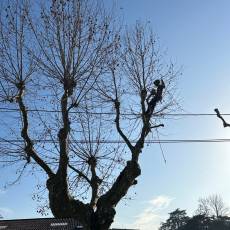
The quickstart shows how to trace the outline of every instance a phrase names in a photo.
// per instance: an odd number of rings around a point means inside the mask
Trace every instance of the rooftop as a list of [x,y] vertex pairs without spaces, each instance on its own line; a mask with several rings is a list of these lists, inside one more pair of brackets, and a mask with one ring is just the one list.
[[73,230],[82,229],[82,227],[80,223],[75,219],[71,218],[64,219],[48,218],[41,218],[37,219],[25,219],[5,220],[1,220],[0,223],[0,230],[2,229],[13,230],[52,230],[50,229]]
[[[82,230],[83,228],[81,224],[76,219],[70,218],[61,219],[53,218],[37,218],[35,219],[24,219],[4,220],[0,220],[0,230],[2,229],[11,230],[53,230],[51,229],[58,230]],[[120,229],[114,228],[110,230],[133,230],[131,229]]]

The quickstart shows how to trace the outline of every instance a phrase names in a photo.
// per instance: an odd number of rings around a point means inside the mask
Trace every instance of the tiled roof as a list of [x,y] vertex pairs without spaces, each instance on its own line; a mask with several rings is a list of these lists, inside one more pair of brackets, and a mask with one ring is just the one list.
[[9,230],[73,230],[82,229],[82,227],[80,223],[76,220],[71,218],[66,219],[46,218],[41,218],[37,219],[29,219],[9,220],[1,220],[0,223],[0,230],[4,229]]
[[[39,218],[35,219],[26,219],[6,220],[0,220],[0,230],[4,229],[5,230],[83,230],[83,229],[80,223],[76,219],[70,218],[63,219],[49,218]],[[110,230],[133,230],[131,229],[118,229],[114,228]]]

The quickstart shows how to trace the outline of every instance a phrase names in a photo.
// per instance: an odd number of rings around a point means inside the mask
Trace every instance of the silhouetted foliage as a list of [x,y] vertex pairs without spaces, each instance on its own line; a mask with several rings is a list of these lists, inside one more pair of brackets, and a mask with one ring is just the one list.
[[181,210],[177,209],[174,212],[170,213],[170,217],[165,221],[167,222],[162,223],[159,229],[160,230],[229,230],[230,228],[230,217],[225,216],[223,217],[221,216],[217,219],[213,217],[208,217],[204,215],[196,215],[190,218],[189,217],[184,214],[186,214],[185,210]]
[[185,210],[176,209],[176,210],[168,214],[170,215],[168,219],[167,219],[165,223],[162,223],[161,228],[160,226],[159,230],[177,230],[182,229],[183,226],[185,226],[189,219],[189,217],[187,215]]
[[229,230],[230,228],[230,222],[229,217],[221,217],[218,219],[212,218],[214,217],[209,217],[202,215],[196,215],[189,219],[187,223],[181,230]]
[[210,218],[203,215],[196,215],[191,218],[189,218],[186,224],[182,229],[185,230],[200,230],[207,229],[207,225],[208,227],[210,223]]
[[204,198],[198,200],[198,208],[196,213],[200,213],[192,217],[188,217],[185,210],[178,209],[168,214],[170,215],[166,222],[162,223],[159,230],[230,230],[230,217],[225,215],[227,210],[226,206],[222,199],[219,195],[211,195],[210,197]]

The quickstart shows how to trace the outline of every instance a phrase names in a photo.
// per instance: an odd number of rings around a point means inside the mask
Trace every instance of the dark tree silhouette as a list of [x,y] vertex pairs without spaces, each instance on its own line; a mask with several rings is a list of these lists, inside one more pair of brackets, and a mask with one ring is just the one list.
[[196,215],[194,216],[188,220],[188,222],[182,228],[182,230],[218,230],[225,230],[230,229],[230,226],[229,217],[219,217],[218,219],[212,218],[214,217],[209,217],[202,215]]
[[196,215],[191,218],[190,218],[186,224],[182,229],[185,230],[202,230],[209,229],[210,224],[211,220],[210,218],[205,216],[206,215]]
[[178,209],[171,213],[170,214],[169,220],[168,218],[165,223],[162,223],[159,229],[160,230],[211,230],[226,230],[230,228],[230,221],[229,217],[225,216],[221,216],[217,219],[213,217],[209,217],[204,215],[196,215],[190,218],[191,217],[186,216],[186,214],[185,210],[180,210]]
[[117,204],[127,193],[130,187],[137,184],[137,177],[142,173],[138,162],[146,140],[157,127],[164,126],[160,122],[161,115],[175,107],[174,90],[175,79],[177,75],[172,64],[165,67],[161,61],[161,56],[152,32],[147,27],[138,23],[131,31],[127,29],[124,33],[121,29],[117,30],[112,17],[108,15],[98,1],[74,0],[65,1],[61,0],[46,1],[38,10],[38,5],[33,5],[34,1],[15,0],[4,6],[1,12],[0,29],[0,105],[17,113],[3,117],[1,121],[2,133],[0,148],[2,165],[16,168],[18,181],[25,173],[43,173],[46,177],[45,185],[48,192],[48,206],[55,217],[60,218],[71,217],[76,218],[83,224],[84,229],[107,230],[113,221]]
[[186,211],[178,209],[168,214],[170,215],[166,222],[162,223],[159,230],[208,230],[225,230],[230,229],[230,217],[226,215],[227,213],[227,209],[221,197],[217,195],[213,195],[206,198],[199,199],[198,209],[196,211],[197,215],[192,216],[191,218],[186,215]]
[[168,219],[167,219],[165,223],[162,223],[159,229],[160,230],[179,230],[183,229],[183,228],[187,223],[189,219],[189,217],[187,215],[185,210],[176,209],[176,210],[168,214],[170,215]]

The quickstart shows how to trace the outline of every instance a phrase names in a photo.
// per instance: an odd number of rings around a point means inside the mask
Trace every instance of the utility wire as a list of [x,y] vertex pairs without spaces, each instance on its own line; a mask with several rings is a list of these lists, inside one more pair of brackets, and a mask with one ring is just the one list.
[[[216,116],[216,113],[156,113],[152,115],[155,116]],[[61,112],[61,110],[56,110],[38,109],[29,109],[26,111],[31,112],[44,112],[48,113]],[[0,107],[0,113],[17,112],[19,111],[19,109],[13,108],[6,108]],[[89,114],[100,115],[115,115],[115,113],[113,112],[88,112]],[[128,116],[135,116],[140,115],[142,114],[126,113],[122,113],[119,115]],[[86,112],[76,111],[71,111],[68,113],[83,114]],[[221,115],[226,116],[230,116],[230,113],[221,113]]]
[[[145,142],[146,144],[159,143],[169,144],[186,143],[230,143],[230,139],[160,139],[158,140],[146,140]],[[91,140],[90,142],[92,143],[113,144],[125,143],[124,141],[120,140],[99,140],[101,141],[95,140]],[[0,139],[0,143],[10,143],[14,142],[16,143],[20,143],[24,142],[23,140],[15,139]],[[49,139],[45,140],[41,139],[34,139],[33,142],[36,143],[42,142],[45,143],[58,143],[58,140],[53,140]],[[80,144],[88,143],[88,141],[82,140],[70,140],[71,142],[76,143],[82,143]],[[131,143],[135,144],[137,142],[133,140],[132,139]]]

